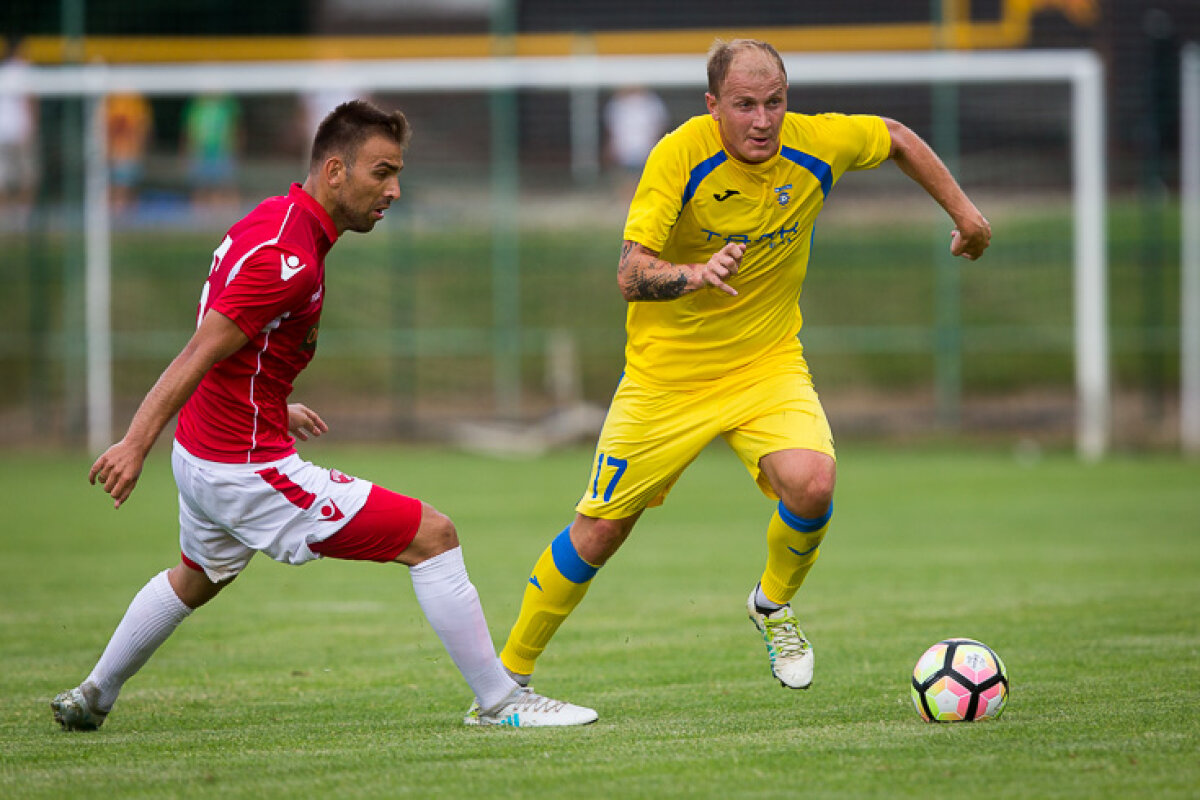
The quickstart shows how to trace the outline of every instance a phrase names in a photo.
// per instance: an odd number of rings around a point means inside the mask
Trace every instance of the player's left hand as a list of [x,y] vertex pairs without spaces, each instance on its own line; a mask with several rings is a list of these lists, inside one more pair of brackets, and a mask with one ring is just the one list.
[[307,441],[310,436],[316,437],[328,432],[328,426],[317,413],[302,404],[294,403],[288,405],[288,421],[289,431],[302,441]]
[[737,275],[746,246],[740,243],[728,243],[712,255],[706,264],[697,265],[696,270],[689,282],[689,290],[712,286],[731,296],[737,296],[738,292],[724,281]]
[[990,244],[991,232],[990,223],[980,215],[978,220],[962,223],[952,231],[950,251],[953,256],[961,256],[969,260],[975,260],[979,258]]

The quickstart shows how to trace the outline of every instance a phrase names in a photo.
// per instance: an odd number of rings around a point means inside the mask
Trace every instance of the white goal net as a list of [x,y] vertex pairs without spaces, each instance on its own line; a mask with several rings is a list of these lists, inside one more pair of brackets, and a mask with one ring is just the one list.
[[[322,329],[327,375],[380,416],[450,413],[520,417],[544,411],[546,394],[581,393],[602,404],[620,372],[621,307],[611,286],[624,208],[620,189],[603,156],[602,104],[618,87],[643,86],[662,94],[676,123],[703,110],[704,57],[566,57],[167,65],[90,65],[29,69],[23,78],[0,84],[0,92],[31,94],[44,104],[84,102],[77,164],[64,160],[57,179],[82,188],[79,215],[43,213],[38,236],[0,241],[34,265],[10,277],[36,309],[16,313],[5,359],[21,368],[21,385],[58,403],[59,381],[27,359],[31,349],[68,372],[79,366],[87,376],[79,390],[89,445],[96,450],[111,440],[114,416],[123,415],[182,342],[203,271],[197,265],[237,213],[216,220],[170,205],[170,189],[185,179],[163,150],[149,160],[157,205],[145,200],[140,218],[113,210],[103,111],[108,97],[134,92],[176,109],[184,98],[218,93],[239,99],[260,159],[243,161],[245,200],[281,193],[299,176],[302,153],[278,131],[307,132],[281,120],[307,94],[349,92],[373,95],[407,111],[416,131],[400,218],[388,233],[341,246],[332,254],[372,271],[373,278],[338,277],[358,317]],[[823,395],[845,397],[849,415],[859,394],[873,394],[906,413],[901,397],[927,398],[928,427],[990,424],[998,396],[1014,407],[1066,383],[1077,451],[1088,460],[1100,457],[1110,444],[1110,369],[1105,242],[1106,191],[1102,68],[1097,57],[1084,51],[835,55],[786,53],[792,110],[877,113],[896,117],[932,141],[994,224],[994,247],[978,265],[944,265],[948,225],[934,204],[894,175],[847,177],[820,223],[805,301],[805,339]],[[39,332],[37,258],[73,236],[81,240],[80,292],[61,287],[65,305],[78,300],[81,327]],[[564,340],[582,388],[550,391],[542,385],[542,361],[560,363]],[[1039,411],[1016,411],[1028,426],[1040,424]],[[864,410],[862,429],[885,428]],[[182,310],[159,321],[156,309]]]

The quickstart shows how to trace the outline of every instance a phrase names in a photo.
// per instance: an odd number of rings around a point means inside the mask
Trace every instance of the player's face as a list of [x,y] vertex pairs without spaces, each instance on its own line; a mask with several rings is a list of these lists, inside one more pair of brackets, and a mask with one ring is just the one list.
[[400,195],[398,176],[403,167],[403,151],[399,145],[385,136],[373,136],[361,145],[351,163],[347,164],[344,177],[336,192],[337,214],[331,214],[341,230],[368,232],[382,219],[386,210]]
[[780,132],[786,112],[787,86],[784,76],[773,59],[762,53],[750,51],[736,55],[722,84],[719,98],[706,94],[707,105],[710,113],[717,122],[724,147],[735,159],[748,163],[760,163],[776,155],[780,149]]

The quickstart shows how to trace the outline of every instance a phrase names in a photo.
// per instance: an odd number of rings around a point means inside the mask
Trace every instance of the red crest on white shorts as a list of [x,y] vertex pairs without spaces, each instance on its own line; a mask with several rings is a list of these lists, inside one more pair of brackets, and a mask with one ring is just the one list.
[[331,522],[340,520],[344,518],[344,514],[333,501],[330,499],[323,502],[319,507],[318,512],[322,520]]

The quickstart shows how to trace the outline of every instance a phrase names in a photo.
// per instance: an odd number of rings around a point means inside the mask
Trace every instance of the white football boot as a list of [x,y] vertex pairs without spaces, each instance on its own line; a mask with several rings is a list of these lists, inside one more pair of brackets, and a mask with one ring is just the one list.
[[813,648],[806,639],[789,604],[769,614],[763,614],[758,611],[755,602],[755,591],[751,590],[747,605],[749,617],[762,636],[766,646],[772,674],[785,687],[795,689],[806,689],[812,684],[814,668]]
[[528,687],[519,686],[496,707],[485,712],[481,710],[477,701],[473,703],[463,721],[467,725],[521,727],[578,726],[594,722],[598,717],[596,710],[548,698],[538,694]]
[[108,712],[99,711],[96,706],[100,691],[93,683],[86,682],[75,688],[59,694],[51,701],[55,721],[68,731],[81,731],[96,730],[103,724]]

